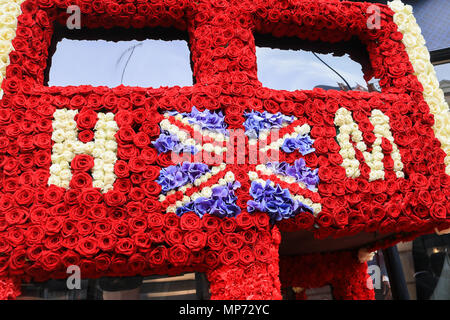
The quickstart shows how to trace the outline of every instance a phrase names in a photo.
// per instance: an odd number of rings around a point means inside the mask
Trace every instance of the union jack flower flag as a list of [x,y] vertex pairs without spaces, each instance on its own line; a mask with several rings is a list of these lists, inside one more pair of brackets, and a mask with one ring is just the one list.
[[[306,121],[281,114],[262,113],[253,111],[245,115],[244,130],[228,130],[222,112],[200,111],[195,108],[189,113],[166,112],[160,124],[161,134],[153,143],[159,153],[169,153],[176,164],[163,168],[157,181],[161,185],[162,193],[159,198],[167,212],[174,212],[179,215],[189,212],[196,212],[200,217],[207,213],[223,217],[236,217],[242,210],[267,212],[273,221],[290,218],[301,212],[309,212],[316,215],[321,211],[320,197],[317,191],[318,179],[318,169],[310,169],[302,157],[315,151],[312,146],[314,142],[309,136],[310,128]],[[280,161],[280,157],[295,152],[301,156],[292,163]],[[245,193],[244,199],[238,199]]]

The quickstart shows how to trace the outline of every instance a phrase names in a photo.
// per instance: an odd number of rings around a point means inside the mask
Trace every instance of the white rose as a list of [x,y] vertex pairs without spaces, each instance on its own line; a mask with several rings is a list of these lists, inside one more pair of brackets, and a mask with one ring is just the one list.
[[60,171],[58,175],[59,175],[59,176],[62,181],[66,180],[69,181],[72,175],[70,170],[68,169],[64,169]]
[[93,183],[93,188],[98,188],[103,189],[105,185],[103,181],[101,180],[94,180]]
[[66,136],[65,133],[65,131],[61,129],[56,129],[58,130],[54,130],[52,134],[52,140],[58,143],[60,143],[64,141]]
[[104,183],[107,184],[113,184],[116,178],[116,176],[114,174],[110,173],[105,173],[105,175],[103,179]]
[[61,182],[60,178],[58,176],[52,175],[51,175],[48,180],[48,185],[53,185],[51,184],[55,185],[60,186]]
[[395,1],[388,2],[389,7],[395,12],[400,11],[403,9],[404,5],[401,0],[393,0]]
[[258,179],[258,174],[255,172],[252,171],[248,173],[249,177],[250,180],[253,181],[257,179]]
[[363,142],[365,141],[361,141],[362,142],[358,142],[356,145],[356,146],[358,149],[359,150],[363,152],[367,150],[367,145]]
[[113,163],[115,162],[117,158],[115,153],[109,150],[104,152],[102,158],[105,162],[106,163]]
[[227,172],[224,178],[228,183],[235,181],[235,177],[233,173],[230,171],[228,172]]
[[65,144],[67,148],[73,150],[73,152],[77,154],[81,154],[85,153],[85,144],[79,141],[66,141]]
[[205,189],[204,187],[202,191],[201,192],[202,196],[208,198],[212,196],[212,189],[207,187]]

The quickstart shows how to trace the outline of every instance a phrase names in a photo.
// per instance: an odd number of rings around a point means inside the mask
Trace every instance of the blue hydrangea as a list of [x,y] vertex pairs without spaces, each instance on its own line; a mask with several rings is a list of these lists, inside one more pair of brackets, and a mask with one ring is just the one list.
[[291,153],[297,150],[304,156],[315,151],[315,150],[312,146],[314,142],[308,135],[298,135],[297,137],[293,138],[289,138],[285,140],[281,149],[285,152],[287,153]]
[[[228,134],[227,127],[223,113],[221,111],[215,112],[208,110],[200,111],[194,106],[190,113],[181,113],[185,118],[186,116],[191,124],[197,124],[203,129],[207,129],[213,131],[222,133],[226,135]],[[173,111],[168,113],[171,115],[176,115],[180,113]]]
[[236,182],[228,184],[224,186],[217,186],[212,189],[212,195],[210,198],[200,197],[184,206],[177,209],[176,214],[180,216],[187,212],[194,212],[200,217],[207,213],[221,217],[234,217],[240,213],[241,209],[235,203],[237,199],[235,195],[234,191],[241,186],[237,180]]
[[262,113],[254,111],[247,113],[245,113],[246,121],[244,122],[244,126],[246,131],[246,135],[250,138],[258,138],[261,131],[266,130],[277,128],[281,128],[283,123],[291,123],[295,120],[293,116],[287,116],[279,112],[275,114],[270,113],[266,111]]
[[273,188],[270,184],[270,181],[266,181],[265,185],[254,181],[251,185],[250,194],[254,199],[247,202],[247,207],[249,212],[259,211],[268,213],[272,222],[279,221],[283,219],[287,219],[293,217],[300,212],[304,212],[307,211],[312,212],[313,209],[299,201],[293,199],[288,189],[284,189],[277,185]]
[[267,166],[273,170],[278,174],[286,176],[290,176],[295,177],[297,181],[305,184],[308,189],[312,189],[316,188],[320,181],[318,174],[318,169],[313,170],[306,166],[306,161],[302,158],[296,160],[292,166],[285,162],[277,163],[267,163]]
[[178,188],[186,184],[195,182],[193,181],[211,170],[209,168],[206,164],[200,163],[194,163],[184,162],[181,164],[170,166],[166,168],[161,169],[160,174],[156,182],[162,187],[162,191],[165,192]]
[[158,139],[153,142],[153,144],[157,151],[160,153],[171,151],[178,153],[188,153],[195,154],[199,151],[194,147],[196,146],[186,145],[182,144],[179,140],[178,137],[166,131],[163,131],[158,138]]

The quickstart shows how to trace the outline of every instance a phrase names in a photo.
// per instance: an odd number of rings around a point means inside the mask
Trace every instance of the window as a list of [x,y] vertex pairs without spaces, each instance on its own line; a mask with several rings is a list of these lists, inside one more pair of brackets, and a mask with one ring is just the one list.
[[90,30],[84,29],[71,31],[64,28],[58,28],[54,34],[52,48],[50,48],[49,66],[47,72],[47,85],[52,86],[86,85],[115,87],[120,85],[146,87],[175,86],[186,86],[194,84],[190,62],[190,53],[187,40],[187,34],[169,29],[159,28],[146,28],[132,31],[125,29],[116,28],[108,30]]
[[336,44],[302,41],[297,38],[276,38],[269,36],[255,35],[258,70],[258,77],[264,86],[274,89],[283,90],[309,90],[316,88],[343,90],[368,90],[372,91],[377,89],[373,80],[368,83],[365,79],[369,77],[370,71],[370,66],[368,54],[363,44],[356,39],[346,42]]
[[450,104],[450,62],[439,64],[438,64],[434,66],[440,85],[440,86],[444,93],[446,101]]

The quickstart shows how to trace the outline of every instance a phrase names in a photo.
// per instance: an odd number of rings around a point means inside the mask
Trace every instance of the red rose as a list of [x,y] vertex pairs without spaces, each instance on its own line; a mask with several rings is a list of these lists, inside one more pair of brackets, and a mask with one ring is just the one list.
[[255,257],[253,251],[250,247],[246,246],[239,251],[239,260],[245,265],[247,265],[251,263],[255,260]]
[[314,216],[311,214],[307,212],[301,212],[294,218],[295,220],[295,225],[301,230],[307,230],[311,228],[313,226],[314,222]]
[[85,238],[81,238],[79,242],[78,243],[76,250],[82,255],[87,257],[90,256],[95,255],[98,251],[99,249],[97,243],[97,239],[93,237],[87,237]]
[[86,236],[92,233],[94,228],[93,224],[91,221],[87,220],[82,220],[84,221],[78,221],[77,226],[78,235],[79,234],[82,236]]
[[268,227],[270,219],[268,215],[264,213],[260,212],[253,214],[253,219],[255,226],[259,228],[260,229],[264,229]]
[[114,207],[123,205],[124,204],[126,200],[126,196],[122,193],[114,190],[110,190],[104,195],[105,203],[110,206]]
[[128,236],[129,232],[129,228],[128,224],[126,220],[119,219],[117,220],[113,220],[113,226],[112,224],[113,233],[118,237],[124,237]]
[[245,120],[241,115],[231,114],[227,114],[226,118],[225,116],[225,121],[229,126],[229,128],[238,128],[242,126]]
[[126,160],[133,158],[131,157],[136,157],[139,153],[139,149],[135,146],[132,144],[120,144],[119,143],[117,152],[118,158]]
[[150,144],[150,140],[149,136],[145,133],[143,132],[139,132],[134,136],[133,141],[133,142],[137,147],[142,148],[147,146]]
[[153,148],[143,148],[141,152],[141,156],[144,160],[146,164],[151,164],[155,162],[158,157],[157,151]]
[[118,112],[115,115],[114,119],[119,127],[131,126],[133,124],[134,118],[133,120],[133,115],[130,111],[122,109]]
[[223,247],[223,235],[219,232],[215,231],[217,232],[214,232],[208,233],[207,244],[212,250],[220,251]]
[[133,240],[132,240],[129,238],[122,238],[117,241],[115,248],[115,252],[118,252],[116,253],[125,255],[129,256],[132,255],[135,251],[136,249]]
[[[144,210],[149,213],[158,212],[161,210],[161,204],[157,199],[152,197],[153,198],[147,198],[143,200],[143,202]],[[130,196],[133,200],[133,197],[131,193]]]
[[254,250],[253,250],[256,260],[258,260],[262,262],[266,262],[270,261],[273,257],[269,246],[261,244],[257,244],[254,248]]
[[254,222],[251,215],[247,212],[243,212],[236,216],[236,220],[237,224],[241,229],[245,230],[250,228],[253,226]]
[[110,234],[103,234],[98,237],[98,247],[103,251],[109,251],[113,249],[115,245],[116,241],[116,237],[114,235]]
[[397,202],[392,201],[386,205],[386,211],[389,216],[395,219],[400,215],[401,211],[401,205]]
[[339,208],[335,208],[333,211],[333,219],[336,225],[341,228],[346,227],[344,226],[348,225],[348,215],[349,217],[348,209],[340,207]]
[[17,204],[27,206],[31,204],[34,198],[34,194],[33,189],[32,189],[28,187],[22,187],[18,189],[17,190],[14,194],[14,198],[17,203]]
[[167,261],[168,257],[168,251],[166,247],[160,246],[159,246],[146,255],[146,259],[150,264],[153,267],[157,267],[162,265]]
[[128,165],[130,170],[135,173],[140,173],[145,171],[146,169],[146,164],[144,160],[140,157],[134,157],[129,160]]
[[72,251],[66,251],[62,254],[61,258],[61,262],[66,268],[70,266],[71,265],[79,265],[80,261],[80,258],[78,254]]
[[49,271],[55,271],[61,263],[60,259],[60,255],[54,252],[50,251],[43,251],[40,257],[40,261],[44,270]]
[[110,234],[112,230],[112,223],[107,219],[102,219],[100,218],[95,224],[94,231],[96,235],[99,235]]
[[148,233],[150,238],[153,243],[160,243],[164,242],[164,233],[162,228],[153,228],[155,229],[151,229]]
[[323,211],[321,212],[320,212],[317,218],[317,222],[321,227],[325,228],[331,225],[333,221],[333,217],[330,213]]
[[121,127],[115,135],[117,140],[120,144],[133,142],[133,140],[136,134],[132,127],[130,126],[123,126],[125,127]]
[[371,189],[374,194],[379,194],[383,192],[385,192],[386,188],[386,184],[384,180],[378,180],[371,182]]
[[174,265],[175,266],[181,266],[185,265],[188,261],[190,253],[190,252],[185,246],[180,244],[176,244],[169,249],[169,253],[168,254],[170,263]]
[[243,238],[241,235],[234,233],[230,233],[232,234],[227,234],[225,235],[224,242],[225,246],[230,247],[228,248],[238,249],[242,247],[243,243]]
[[220,225],[223,232],[226,233],[230,233],[235,231],[237,224],[235,219],[233,218],[223,218]]
[[143,174],[143,178],[151,180],[156,180],[158,177],[160,173],[161,168],[157,166],[147,166],[145,171]]
[[183,240],[183,233],[178,229],[172,228],[166,231],[165,232],[165,241],[171,246],[181,243]]
[[94,261],[95,265],[97,271],[106,271],[109,269],[111,262],[109,255],[103,253],[95,257]]
[[230,265],[236,263],[239,259],[239,251],[235,249],[229,248],[224,248],[221,252],[219,256],[220,261],[224,264],[226,265]]
[[142,186],[144,189],[145,194],[149,197],[156,196],[160,194],[162,189],[161,190],[161,186],[155,181],[151,181],[147,180],[142,185]]
[[184,238],[184,245],[188,248],[194,251],[197,251],[203,248],[206,244],[207,237],[206,233],[197,230],[193,230],[195,231],[185,233]]
[[212,269],[216,267],[218,265],[219,261],[218,255],[217,252],[213,251],[210,251],[206,252],[204,260],[206,265],[210,268]]
[[164,216],[164,227],[169,228],[178,228],[181,220],[175,213],[166,213]]
[[91,188],[93,189],[86,189],[82,190],[82,192],[79,197],[80,202],[85,205],[88,206],[92,206],[99,203],[102,199],[102,194],[96,189]]
[[74,173],[70,182],[70,187],[76,189],[81,189],[88,188],[93,185],[92,184],[92,179],[91,175],[86,172],[78,172]]
[[125,178],[129,176],[130,172],[129,171],[128,163],[122,160],[117,160],[114,166],[114,171],[117,177],[120,178]]
[[71,163],[71,167],[73,170],[86,171],[87,171],[93,168],[94,164],[94,160],[92,156],[84,154],[80,155],[76,155],[72,161]]
[[439,203],[435,203],[431,206],[430,213],[431,217],[436,220],[439,220],[446,219],[447,215],[447,209],[443,204]]
[[191,212],[187,212],[181,216],[180,222],[180,226],[182,230],[195,230],[200,228],[201,226],[201,220],[195,213]]
[[384,207],[378,204],[377,204],[372,207],[372,213],[371,218],[375,220],[376,221],[380,221],[385,217],[386,213],[386,211]]
[[87,110],[79,113],[75,116],[75,120],[77,123],[77,127],[81,130],[89,129],[93,129],[94,128],[97,121],[97,117],[98,117],[96,112],[92,110]]
[[328,139],[322,138],[324,137],[320,137],[316,139],[313,145],[317,152],[317,153],[322,154],[326,154],[328,151]]

